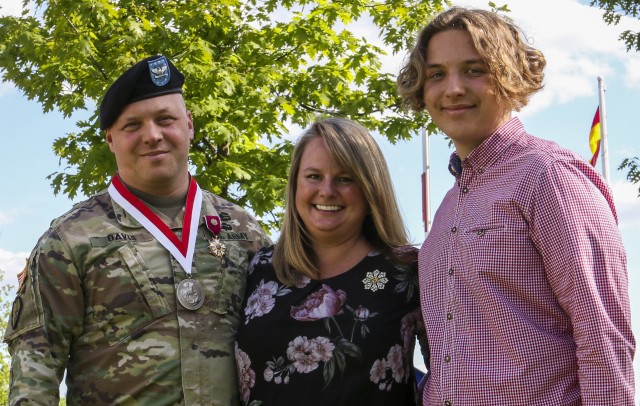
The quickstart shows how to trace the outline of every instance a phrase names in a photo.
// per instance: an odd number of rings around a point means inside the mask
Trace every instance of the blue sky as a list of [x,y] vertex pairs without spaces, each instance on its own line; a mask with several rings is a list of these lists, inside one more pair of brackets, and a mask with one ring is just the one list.
[[[631,294],[633,330],[640,341],[640,296],[632,294],[640,291],[640,201],[637,185],[631,185],[617,167],[625,157],[640,156],[640,126],[638,122],[640,94],[640,52],[627,53],[617,38],[624,28],[640,31],[640,20],[624,19],[619,27],[608,26],[602,22],[601,11],[574,0],[508,0],[512,17],[526,32],[534,45],[543,51],[547,59],[545,89],[534,97],[529,105],[518,114],[530,133],[556,142],[585,157],[589,157],[588,134],[598,100],[597,76],[605,77],[606,89],[607,125],[611,184],[618,212],[620,226],[628,256],[629,290]],[[26,257],[51,220],[69,209],[73,202],[64,196],[54,196],[46,176],[54,172],[64,170],[52,152],[52,140],[74,130],[75,119],[65,119],[58,113],[43,114],[37,102],[29,101],[9,83],[1,83],[0,88],[0,119],[3,124],[0,159],[0,269],[6,273],[5,282],[15,284],[15,275],[23,266]],[[414,242],[419,243],[424,239],[421,206],[422,141],[419,133],[413,140],[391,145],[381,137],[377,137],[387,157],[406,222]],[[430,202],[433,213],[453,181],[446,168],[451,149],[441,135],[434,135],[430,142]],[[0,0],[0,14],[19,13],[21,0]],[[404,55],[390,55],[384,62],[385,69],[395,74]],[[488,1],[475,1],[454,2],[455,4],[487,8]],[[369,38],[376,37],[370,26],[364,24],[356,28]],[[636,356],[636,382],[640,392],[640,362]]]

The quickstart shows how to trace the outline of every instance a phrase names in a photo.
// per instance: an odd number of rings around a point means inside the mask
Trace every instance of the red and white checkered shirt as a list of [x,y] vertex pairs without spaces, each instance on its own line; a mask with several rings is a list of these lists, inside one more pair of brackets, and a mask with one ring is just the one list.
[[487,139],[464,160],[454,186],[447,194],[436,213],[432,228],[420,252],[419,260],[422,309],[431,351],[430,373],[423,399],[425,405],[632,405],[634,393],[632,361],[635,348],[631,327],[625,252],[619,231],[611,193],[600,175],[584,159],[554,143],[527,134],[518,118],[513,118]]

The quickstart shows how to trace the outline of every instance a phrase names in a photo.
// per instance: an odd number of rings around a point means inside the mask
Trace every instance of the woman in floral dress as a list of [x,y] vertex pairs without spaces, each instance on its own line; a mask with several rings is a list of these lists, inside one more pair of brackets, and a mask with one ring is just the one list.
[[330,118],[316,121],[300,138],[293,152],[284,217],[280,238],[276,245],[259,251],[250,266],[243,320],[237,334],[236,354],[242,402],[246,405],[418,405],[413,359],[416,336],[422,338],[421,347],[427,365],[427,347],[419,306],[417,267],[417,250],[410,245],[395,197],[387,165],[377,143],[364,127],[347,119]]

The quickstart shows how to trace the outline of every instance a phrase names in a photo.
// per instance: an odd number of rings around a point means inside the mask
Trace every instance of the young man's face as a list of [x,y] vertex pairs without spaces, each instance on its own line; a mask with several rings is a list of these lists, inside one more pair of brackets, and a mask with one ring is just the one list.
[[187,111],[181,94],[169,94],[138,101],[127,105],[112,126],[106,130],[106,138],[110,148],[116,157],[119,175],[127,185],[153,195],[168,195],[179,191],[188,185],[188,154],[191,141],[194,135],[191,114]]
[[471,37],[465,30],[451,29],[435,34],[428,43],[426,54],[427,67],[425,84],[423,90],[423,97],[426,107],[434,122],[453,142],[459,155],[464,158],[496,129],[510,118],[511,112],[499,104],[486,66],[474,46]]

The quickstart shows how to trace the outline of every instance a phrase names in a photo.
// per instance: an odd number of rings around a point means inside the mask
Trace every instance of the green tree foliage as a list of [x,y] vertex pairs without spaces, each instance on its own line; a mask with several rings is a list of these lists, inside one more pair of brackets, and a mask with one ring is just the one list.
[[[250,0],[37,0],[32,2],[25,1],[21,17],[0,17],[0,68],[4,69],[3,80],[13,82],[28,98],[37,100],[45,111],[58,110],[68,117],[79,111],[89,118],[76,122],[77,131],[56,137],[52,149],[67,166],[49,176],[54,190],[73,197],[80,193],[89,195],[105,187],[115,170],[115,162],[98,128],[97,107],[106,89],[118,75],[138,60],[152,54],[165,54],[187,75],[185,91],[188,108],[193,112],[196,134],[190,157],[191,167],[201,186],[254,211],[268,227],[274,228],[286,181],[292,138],[287,129],[304,127],[319,115],[331,114],[352,118],[394,142],[411,138],[417,129],[429,124],[429,130],[434,130],[426,114],[416,115],[403,109],[394,84],[397,72],[382,73],[381,60],[387,48],[398,58],[404,57],[418,30],[447,3],[439,0],[334,1]],[[367,21],[374,34],[355,33],[353,22]]]
[[[13,287],[2,283],[4,279],[4,271],[0,270],[0,336],[3,336],[6,329],[9,317],[11,304],[10,300],[13,296]],[[8,395],[8,391],[10,371],[9,355],[4,344],[0,344],[0,401],[6,402]]]
[[[637,157],[632,157],[630,158],[625,158],[619,166],[618,169],[621,170],[626,169],[628,170],[626,178],[632,183],[636,184],[640,183],[640,159]],[[640,187],[638,191],[638,195],[640,198]]]
[[[617,25],[623,16],[628,16],[640,19],[640,0],[593,0],[589,5],[598,7],[604,10],[603,20],[610,25]],[[638,157],[625,158],[619,166],[618,170],[627,169],[627,179],[635,184],[640,183],[640,161]],[[625,30],[620,36],[620,40],[625,43],[627,51],[635,50],[640,52],[640,32],[634,32],[630,30]],[[640,186],[637,193],[640,197]]]
[[[603,20],[610,25],[617,25],[622,17],[625,16],[640,18],[640,0],[592,0],[590,4],[592,6],[598,7],[604,10]],[[635,49],[636,51],[640,51],[640,32],[634,32],[630,30],[625,30],[620,36],[620,40],[624,42],[628,51]]]

